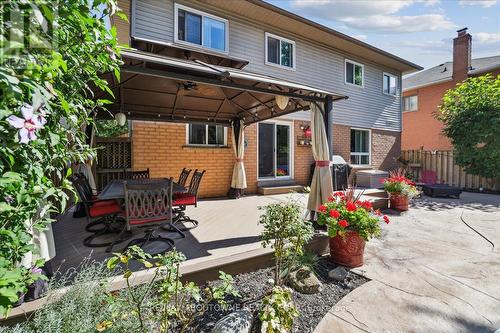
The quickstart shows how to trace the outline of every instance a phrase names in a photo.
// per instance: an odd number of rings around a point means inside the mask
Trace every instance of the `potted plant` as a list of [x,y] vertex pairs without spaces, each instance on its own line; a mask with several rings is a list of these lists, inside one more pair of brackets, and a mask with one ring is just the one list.
[[358,267],[363,265],[363,261],[365,242],[375,236],[380,235],[380,227],[379,223],[381,219],[388,223],[390,222],[387,216],[382,216],[379,210],[374,211],[372,205],[369,201],[360,201],[361,193],[356,196],[354,188],[350,188],[345,191],[334,192],[327,202],[320,206],[318,212],[318,224],[327,226],[329,236],[330,252],[331,260],[338,264],[349,267]]
[[415,185],[415,183],[406,177],[405,177],[403,169],[400,169],[389,172],[389,178],[383,180],[384,189],[389,193],[390,205],[391,208],[401,211],[408,211],[408,206],[409,200],[418,195],[419,193]]

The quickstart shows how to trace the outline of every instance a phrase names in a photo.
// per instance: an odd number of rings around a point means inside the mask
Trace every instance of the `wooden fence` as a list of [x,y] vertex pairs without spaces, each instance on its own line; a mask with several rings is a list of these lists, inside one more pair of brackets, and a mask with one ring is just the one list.
[[402,151],[402,156],[404,160],[409,161],[408,169],[413,172],[414,175],[420,182],[422,171],[434,171],[436,174],[437,182],[472,190],[487,190],[500,191],[500,180],[481,177],[482,176],[468,174],[464,172],[463,168],[455,164],[452,151],[434,151],[412,150]]
[[132,144],[130,138],[96,138],[97,155],[96,176],[96,185],[98,190],[102,190],[110,180],[121,179],[124,177],[125,171],[130,171],[132,166]]

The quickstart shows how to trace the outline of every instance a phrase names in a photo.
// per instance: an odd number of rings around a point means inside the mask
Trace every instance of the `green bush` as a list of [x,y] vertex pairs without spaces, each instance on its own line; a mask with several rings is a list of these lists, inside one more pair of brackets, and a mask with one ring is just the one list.
[[443,122],[443,132],[450,139],[453,146],[455,162],[464,168],[467,173],[479,175],[486,177],[500,178],[500,76],[493,77],[489,74],[482,76],[469,78],[457,87],[446,92],[436,117]]
[[[106,28],[105,17],[116,11],[116,0],[23,1],[5,0],[0,7],[1,23],[2,28],[0,68],[0,284],[0,315],[4,315],[33,278],[30,267],[22,267],[19,262],[29,252],[34,250],[31,241],[31,228],[43,229],[52,222],[50,215],[64,209],[68,198],[64,190],[72,190],[67,178],[71,172],[65,171],[72,162],[83,162],[93,157],[94,153],[86,143],[86,137],[83,129],[94,113],[102,109],[110,101],[93,99],[92,87],[112,93],[106,81],[99,77],[100,73],[110,72],[119,75],[119,50],[116,39],[116,30]],[[16,22],[10,20],[19,16],[29,28],[27,32],[19,29]],[[48,42],[41,48],[42,41]]]

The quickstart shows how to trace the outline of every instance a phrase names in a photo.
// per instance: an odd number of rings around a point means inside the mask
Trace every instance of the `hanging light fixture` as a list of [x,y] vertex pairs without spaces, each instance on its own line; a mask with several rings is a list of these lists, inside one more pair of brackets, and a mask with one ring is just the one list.
[[289,101],[289,97],[280,95],[276,95],[275,98],[276,105],[282,110],[286,110],[285,109],[287,106]]
[[126,122],[127,119],[126,115],[122,112],[118,112],[120,113],[115,114],[115,119],[118,125],[120,126],[124,126]]

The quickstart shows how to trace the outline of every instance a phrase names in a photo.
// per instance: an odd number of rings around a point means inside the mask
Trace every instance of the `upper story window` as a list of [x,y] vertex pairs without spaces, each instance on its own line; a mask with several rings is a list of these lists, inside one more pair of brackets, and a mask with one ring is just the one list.
[[351,138],[350,142],[351,148],[351,155],[350,153],[351,160],[351,164],[356,165],[370,165],[370,147],[371,143],[370,134],[371,134],[370,130],[351,129]]
[[391,74],[385,73],[383,73],[383,93],[395,96],[397,93],[397,77]]
[[345,81],[346,83],[362,87],[364,86],[364,65],[350,60],[345,59]]
[[290,69],[295,69],[295,42],[272,34],[266,33],[265,36],[265,41],[266,59],[265,63],[269,65],[275,65]]
[[219,146],[223,146],[227,145],[227,129],[220,125],[191,124],[188,125],[187,142],[190,145],[196,145]]
[[228,52],[228,20],[197,10],[179,4],[175,4],[175,42],[194,44],[205,48],[223,52]]
[[404,97],[403,102],[403,111],[417,111],[418,109],[418,95],[411,95],[413,96],[408,96]]

